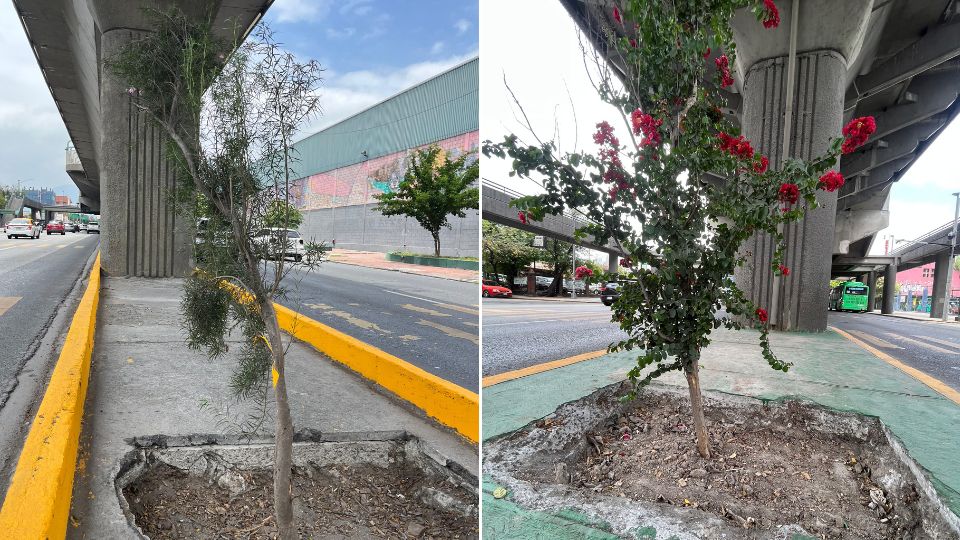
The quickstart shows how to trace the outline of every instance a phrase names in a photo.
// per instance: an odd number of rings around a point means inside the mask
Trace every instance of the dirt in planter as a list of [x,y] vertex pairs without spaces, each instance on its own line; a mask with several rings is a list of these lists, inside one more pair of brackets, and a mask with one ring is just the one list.
[[[779,526],[797,524],[821,538],[908,539],[929,538],[923,529],[920,496],[906,469],[893,454],[876,423],[870,427],[865,439],[826,433],[815,425],[824,420],[813,408],[793,403],[771,415],[769,407],[727,407],[711,404],[706,411],[713,456],[703,460],[696,449],[688,402],[674,395],[645,393],[635,408],[627,409],[587,436],[586,450],[572,463],[530,463],[516,476],[531,481],[565,484],[582,491],[637,500],[698,509],[720,517],[744,530],[743,538],[766,538]],[[540,422],[536,427],[548,430],[565,423],[562,414]]]
[[[294,515],[300,537],[314,539],[379,538],[461,539],[478,538],[478,519],[465,517],[460,513],[425,504],[423,498],[451,497],[464,506],[476,503],[475,496],[438,478],[426,477],[422,471],[407,464],[387,469],[376,467],[296,467],[294,477]],[[158,464],[123,490],[137,524],[150,539],[276,539],[276,529],[273,516],[272,472],[267,470],[241,471],[234,485],[223,487],[165,464]]]

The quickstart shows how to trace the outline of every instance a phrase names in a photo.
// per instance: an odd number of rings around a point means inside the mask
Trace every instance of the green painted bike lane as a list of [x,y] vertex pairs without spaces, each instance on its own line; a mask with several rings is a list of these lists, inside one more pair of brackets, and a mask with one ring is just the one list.
[[[831,330],[820,334],[788,333],[771,335],[773,350],[782,359],[795,364],[787,373],[772,370],[761,356],[756,331],[721,331],[715,331],[713,341],[701,354],[703,389],[766,400],[805,399],[833,409],[879,417],[901,441],[911,457],[925,469],[945,504],[960,515],[960,406]],[[614,353],[583,362],[483,388],[483,440],[490,440],[514,431],[553,412],[560,405],[585,396],[605,386],[624,380],[636,356],[628,353]],[[511,502],[509,494],[501,500],[491,495],[496,487],[488,476],[483,486],[484,538],[536,539],[543,538],[620,538],[608,532],[607,527],[571,510],[551,514],[527,510]],[[686,387],[682,375],[675,372],[660,378],[658,384]],[[646,528],[634,532],[635,538],[656,538],[656,531]]]

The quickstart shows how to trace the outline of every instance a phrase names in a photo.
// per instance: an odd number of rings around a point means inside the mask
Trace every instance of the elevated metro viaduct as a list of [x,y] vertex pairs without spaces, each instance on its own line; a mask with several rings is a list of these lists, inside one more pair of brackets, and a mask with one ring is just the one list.
[[[747,9],[737,14],[732,22],[737,49],[735,84],[727,96],[729,118],[739,125],[743,134],[777,167],[785,157],[813,158],[826,150],[830,139],[839,135],[844,123],[857,116],[874,115],[878,128],[869,143],[856,152],[842,157],[839,169],[848,181],[839,192],[819,194],[820,207],[783,231],[789,244],[785,264],[792,269],[790,277],[776,279],[769,270],[772,251],[770,237],[758,236],[745,243],[753,262],[737,271],[735,279],[751,300],[769,311],[772,324],[783,330],[823,331],[826,326],[830,275],[849,270],[849,257],[865,257],[878,232],[888,226],[890,190],[949,121],[957,115],[960,82],[960,3],[954,0],[777,0],[782,22],[777,29],[764,29]],[[606,53],[606,36],[610,31],[624,36],[625,27],[613,21],[611,9],[605,4],[575,0],[560,0],[585,34],[622,78],[624,71]]]
[[168,194],[178,183],[167,160],[162,134],[132,104],[125,85],[113,75],[105,63],[127,44],[153,29],[146,8],[163,9],[177,5],[189,16],[199,20],[212,14],[215,32],[226,38],[248,33],[271,5],[273,0],[12,0],[40,68],[67,129],[76,155],[68,153],[66,171],[80,189],[80,203],[85,212],[102,214],[101,263],[106,275],[162,277],[185,275],[191,266],[190,252],[192,224],[186,223],[177,213]]

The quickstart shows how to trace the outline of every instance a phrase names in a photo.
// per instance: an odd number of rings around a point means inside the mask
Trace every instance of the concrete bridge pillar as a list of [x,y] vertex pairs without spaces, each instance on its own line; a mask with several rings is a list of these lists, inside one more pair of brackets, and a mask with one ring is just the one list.
[[864,275],[864,282],[868,287],[868,310],[872,312],[875,308],[876,300],[876,287],[877,277],[875,272],[870,272]]
[[896,296],[896,287],[897,265],[890,264],[886,266],[884,277],[883,302],[881,312],[883,314],[891,314],[895,311],[897,299]]
[[106,274],[114,276],[170,277],[186,275],[191,267],[191,225],[177,213],[173,199],[178,180],[165,152],[165,139],[159,128],[153,125],[146,115],[136,108],[125,84],[117,78],[105,64],[127,44],[143,33],[127,28],[118,28],[103,32],[101,39],[101,76],[100,97],[102,137],[101,142],[101,264]]
[[[792,12],[791,1],[781,3],[782,24],[775,30],[758,29],[755,18],[745,10],[734,18],[733,26],[737,47],[737,69],[743,80],[742,96],[743,100],[742,133],[770,160],[771,166],[778,167],[789,157],[812,159],[826,151],[832,138],[840,136],[848,67],[859,52],[872,4],[869,0],[836,1],[808,0],[798,5],[795,66],[792,87],[788,70]],[[790,268],[790,276],[775,279],[770,267],[774,246],[769,235],[758,235],[747,241],[742,248],[749,261],[735,272],[735,280],[751,301],[769,312],[771,325],[779,330],[824,331],[827,323],[830,272],[836,215],[837,193],[818,192],[819,208],[810,210],[802,221],[786,226],[783,232],[787,246],[784,264]]]
[[619,269],[619,256],[611,252],[608,256],[608,272],[612,274],[616,274]]
[[945,307],[948,301],[947,297],[947,285],[946,283],[949,265],[951,264],[950,254],[946,251],[942,251],[936,255],[935,261],[933,289],[932,292],[930,317],[939,319],[943,317]]

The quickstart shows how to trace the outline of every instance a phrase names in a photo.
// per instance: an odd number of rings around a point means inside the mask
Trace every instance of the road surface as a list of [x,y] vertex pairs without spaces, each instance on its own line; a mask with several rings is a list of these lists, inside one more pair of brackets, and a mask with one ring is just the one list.
[[85,264],[98,245],[99,235],[89,235],[82,233],[68,233],[64,236],[43,234],[40,239],[9,239],[4,235],[0,237],[0,405],[6,403],[8,395],[17,384],[17,376],[27,360],[33,355],[56,312],[83,272]]
[[444,379],[474,392],[479,389],[479,284],[469,283],[324,261],[319,269],[309,272],[295,268],[284,280],[290,292],[280,303],[415,365]]

